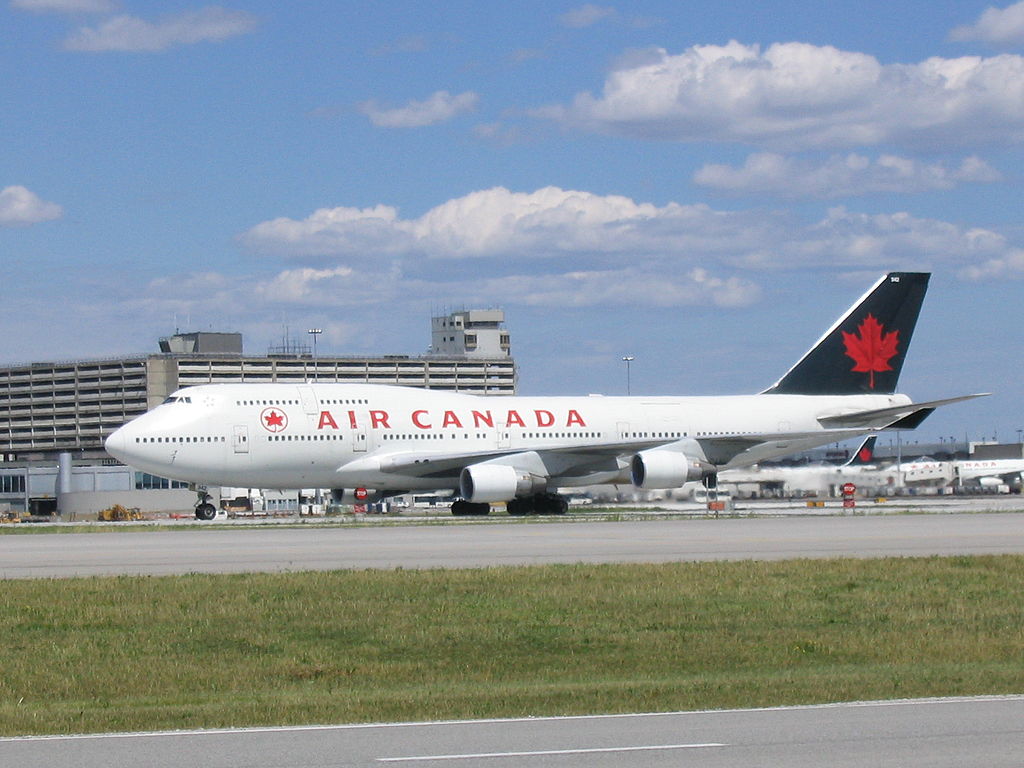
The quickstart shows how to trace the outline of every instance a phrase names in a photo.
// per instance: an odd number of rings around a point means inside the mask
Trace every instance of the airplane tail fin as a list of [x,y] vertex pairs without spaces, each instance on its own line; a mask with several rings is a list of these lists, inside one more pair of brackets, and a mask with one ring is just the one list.
[[873,434],[867,437],[856,451],[844,465],[847,467],[858,467],[874,464],[874,447],[878,436]]
[[828,330],[802,359],[763,394],[797,394],[818,395],[841,394],[889,394],[895,392],[898,379],[928,285],[930,273],[892,272],[885,275]]

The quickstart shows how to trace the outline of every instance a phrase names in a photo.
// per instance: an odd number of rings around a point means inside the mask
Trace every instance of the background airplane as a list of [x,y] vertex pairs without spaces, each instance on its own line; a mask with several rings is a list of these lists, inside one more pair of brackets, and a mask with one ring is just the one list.
[[812,493],[824,495],[835,495],[836,488],[847,482],[857,483],[864,477],[869,477],[873,483],[879,467],[874,458],[874,451],[877,435],[869,435],[845,463],[840,464],[822,463],[797,466],[756,466],[748,469],[726,470],[719,474],[719,483],[730,485],[756,485],[759,496],[784,496],[797,493]]

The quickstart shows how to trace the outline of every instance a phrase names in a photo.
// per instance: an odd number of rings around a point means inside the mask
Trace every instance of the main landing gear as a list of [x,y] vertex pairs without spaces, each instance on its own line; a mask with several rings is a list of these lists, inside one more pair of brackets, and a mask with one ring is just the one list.
[[[568,509],[568,503],[564,497],[550,493],[546,493],[523,497],[517,497],[506,502],[507,513],[512,516],[539,515],[561,515],[566,513]],[[490,511],[490,503],[474,503],[463,500],[457,500],[451,504],[451,513],[456,516],[479,516],[488,515]]]
[[561,515],[566,513],[568,509],[568,503],[565,498],[556,494],[546,493],[525,497],[517,497],[507,502],[506,505],[508,514],[514,516],[522,516],[531,514],[546,515]]
[[490,510],[490,503],[474,503],[459,499],[452,503],[451,508],[452,514],[456,516],[485,516],[489,514]]

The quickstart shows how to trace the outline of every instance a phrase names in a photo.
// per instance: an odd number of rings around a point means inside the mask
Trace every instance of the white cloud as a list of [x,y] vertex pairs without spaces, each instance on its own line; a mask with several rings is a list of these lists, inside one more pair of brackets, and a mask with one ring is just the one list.
[[979,228],[966,229],[950,222],[916,217],[904,212],[884,214],[868,214],[853,212],[841,206],[829,210],[823,219],[797,233],[784,249],[784,262],[791,267],[828,265],[843,267],[884,267],[894,264],[915,264],[922,267],[958,269],[962,272],[975,264],[1006,256],[1014,249],[1004,236],[992,231]]
[[72,14],[77,13],[108,13],[114,10],[118,5],[113,0],[11,0],[11,7],[22,10],[40,13],[51,12]]
[[42,200],[35,194],[23,186],[9,186],[0,191],[0,226],[24,226],[59,219],[63,214],[63,210],[60,205]]
[[580,93],[571,104],[534,110],[534,116],[556,120],[570,128],[648,139],[680,141],[723,141],[762,144],[783,149],[874,145],[888,143],[926,147],[956,146],[990,141],[1015,142],[1024,139],[1024,57],[1006,54],[995,57],[931,58],[917,64],[882,64],[870,55],[801,43],[774,44],[764,50],[733,41],[723,46],[694,46],[675,56],[662,49],[631,53],[607,77],[601,94]]
[[717,212],[704,205],[685,206],[674,203],[661,207],[620,196],[602,196],[550,186],[531,193],[516,193],[497,186],[445,202],[416,219],[401,219],[394,207],[320,209],[301,221],[285,218],[260,223],[242,236],[243,242],[253,249],[296,256],[347,256],[367,259],[377,255],[423,255],[434,258],[547,257],[585,253],[610,253],[697,252],[716,251],[723,240],[751,245],[763,241],[773,221],[770,216]]
[[63,44],[67,50],[89,52],[119,51],[124,52],[159,52],[175,46],[196,44],[203,42],[217,42],[253,31],[257,24],[256,18],[245,12],[228,10],[215,5],[194,11],[188,11],[153,22],[126,15],[116,16],[95,27],[82,28],[71,34]]
[[559,18],[559,22],[564,26],[571,28],[584,28],[592,26],[608,18],[616,16],[616,11],[613,7],[601,6],[588,3],[562,14]]
[[[439,269],[437,259],[488,260],[489,279],[472,283],[480,287],[514,279],[513,285],[523,285],[522,264],[528,264],[533,285],[584,286],[589,294],[602,278],[629,264],[631,278],[609,279],[606,291],[615,291],[614,282],[636,286],[639,275],[650,283],[652,296],[681,296],[673,277],[700,269],[719,272],[829,266],[843,269],[946,268],[963,272],[987,264],[1012,263],[1016,247],[1000,233],[903,213],[863,214],[836,206],[818,221],[808,223],[786,213],[763,210],[725,211],[702,205],[638,203],[626,197],[546,187],[531,193],[517,193],[499,187],[452,199],[413,219],[402,219],[394,207],[320,209],[304,220],[282,218],[260,223],[241,236],[242,243],[253,250],[295,258],[340,259],[382,270],[381,264],[404,264],[406,282],[420,273],[468,273],[473,267],[456,270]],[[742,295],[747,286],[726,283],[715,290]],[[323,274],[314,270],[299,276],[307,282]]]
[[951,189],[961,183],[985,183],[999,181],[1002,175],[983,160],[974,156],[965,158],[958,167],[948,168],[940,163],[929,164],[919,160],[891,155],[882,155],[874,159],[859,154],[835,155],[823,160],[786,156],[774,153],[755,153],[748,156],[741,167],[709,163],[696,172],[693,179],[696,184],[724,191],[739,193],[766,193],[789,198],[813,197],[826,199],[880,193],[904,193]]
[[978,264],[965,267],[960,272],[961,276],[974,281],[990,280],[1017,279],[1024,278],[1024,249],[1008,249],[1003,256],[985,261]]
[[414,245],[406,223],[398,220],[396,208],[379,205],[373,208],[360,209],[343,207],[319,209],[302,221],[282,217],[258,224],[242,236],[242,241],[254,249],[297,255],[339,255],[344,254],[391,255],[410,251]]
[[331,307],[339,304],[350,305],[381,302],[390,297],[397,282],[395,278],[386,274],[369,276],[366,272],[358,273],[350,267],[340,266],[326,269],[302,268],[283,271],[269,279],[258,280],[251,288],[251,294],[262,302],[271,304]]
[[149,284],[143,303],[160,302],[160,311],[186,314],[208,302],[252,307],[254,297],[259,307],[291,308],[386,307],[402,296],[404,305],[419,297],[458,296],[461,301],[489,306],[510,305],[589,308],[606,305],[634,306],[639,302],[658,307],[704,305],[731,307],[753,304],[760,296],[760,288],[750,279],[716,276],[706,269],[696,267],[668,275],[644,265],[574,271],[553,274],[519,273],[482,279],[459,275],[432,274],[421,278],[409,278],[397,270],[375,271],[341,267],[318,270],[309,268],[291,269],[269,277],[230,278],[216,273],[201,273],[158,279]]
[[373,124],[379,127],[398,128],[423,127],[448,121],[460,114],[472,111],[476,108],[479,99],[477,93],[465,92],[454,96],[447,91],[442,90],[436,92],[423,101],[410,101],[406,106],[391,109],[380,107],[376,101],[372,100],[361,103],[358,107],[363,114],[367,115]]
[[467,283],[459,288],[457,295],[471,297],[471,301],[502,305],[510,303],[554,307],[634,306],[639,302],[656,307],[707,305],[726,307],[744,306],[754,303],[760,296],[760,288],[750,280],[734,277],[723,278],[711,275],[706,269],[694,268],[686,272],[666,274],[649,268],[624,267],[615,269],[577,271],[553,275],[514,275]]
[[956,41],[981,41],[997,46],[1005,46],[1024,45],[1024,0],[1002,9],[994,7],[987,8],[974,24],[957,27],[950,32],[950,39]]

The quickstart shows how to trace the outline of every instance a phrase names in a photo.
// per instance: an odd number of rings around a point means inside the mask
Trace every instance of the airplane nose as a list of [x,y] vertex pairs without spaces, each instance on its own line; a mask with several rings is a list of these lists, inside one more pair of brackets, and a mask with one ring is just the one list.
[[123,462],[125,459],[125,454],[127,450],[127,437],[125,433],[125,428],[121,427],[116,430],[106,439],[104,444],[106,452],[111,456],[116,459]]

